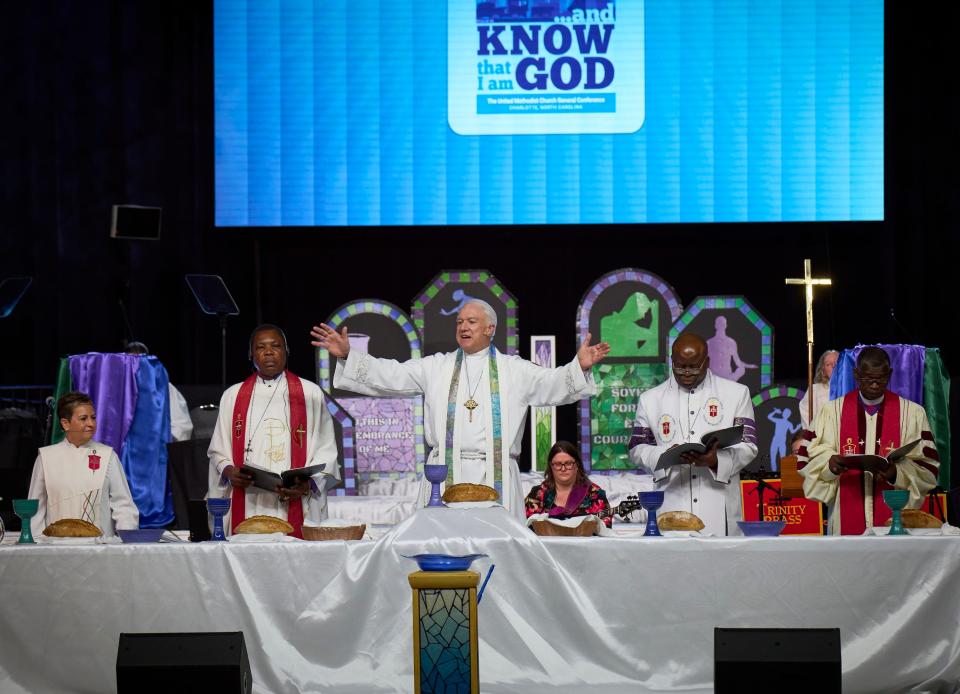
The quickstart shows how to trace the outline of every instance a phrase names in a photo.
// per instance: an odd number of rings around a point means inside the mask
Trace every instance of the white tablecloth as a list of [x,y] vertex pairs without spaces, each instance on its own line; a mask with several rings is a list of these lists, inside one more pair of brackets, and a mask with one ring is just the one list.
[[120,632],[244,631],[256,692],[324,692],[368,694],[413,691],[410,590],[405,577],[417,567],[400,555],[429,551],[488,553],[474,567],[484,573],[492,560],[497,566],[479,609],[481,691],[505,692],[664,691],[705,692],[712,688],[713,627],[841,627],[844,692],[954,692],[960,679],[960,539],[947,537],[767,538],[536,538],[499,509],[475,510],[437,509],[419,513],[375,543],[187,544],[76,546],[0,546],[0,580],[5,598],[0,605],[0,691],[6,693],[115,692],[115,660]]

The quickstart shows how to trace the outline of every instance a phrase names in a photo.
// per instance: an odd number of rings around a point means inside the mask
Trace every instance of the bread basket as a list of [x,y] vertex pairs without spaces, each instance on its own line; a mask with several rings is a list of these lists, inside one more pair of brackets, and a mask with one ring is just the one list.
[[358,540],[362,539],[366,530],[366,524],[361,525],[341,526],[302,526],[303,539],[311,541],[348,540]]
[[572,527],[561,525],[545,520],[532,521],[531,527],[535,533],[540,536],[558,536],[581,537],[591,536],[595,534],[597,530],[597,520],[593,519],[585,520],[576,527]]

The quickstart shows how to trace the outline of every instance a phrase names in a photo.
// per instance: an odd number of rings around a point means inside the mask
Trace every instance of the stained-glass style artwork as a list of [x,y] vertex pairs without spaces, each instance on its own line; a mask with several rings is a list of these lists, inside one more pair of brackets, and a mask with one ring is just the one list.
[[408,576],[413,592],[413,645],[415,694],[477,694],[479,690],[479,672],[477,618],[477,589],[479,574],[472,571],[418,571]]
[[437,694],[470,694],[470,589],[426,589],[419,591],[420,619],[421,691]]

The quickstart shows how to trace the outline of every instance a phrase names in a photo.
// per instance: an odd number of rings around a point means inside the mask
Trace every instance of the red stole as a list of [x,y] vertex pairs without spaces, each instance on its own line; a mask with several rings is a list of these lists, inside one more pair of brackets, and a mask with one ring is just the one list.
[[[307,441],[306,410],[304,393],[300,379],[289,371],[284,371],[288,388],[290,418],[289,425],[291,436],[291,469],[304,467],[306,461]],[[240,387],[233,410],[233,420],[232,457],[235,465],[239,467],[243,466],[246,426],[249,407],[258,374],[254,372]],[[234,487],[232,491],[232,530],[246,518],[245,505],[245,489]],[[288,503],[288,521],[294,528],[293,535],[302,539],[303,513],[302,501],[297,499]]]
[[[864,509],[864,473],[859,470],[846,470],[840,475],[839,488],[841,535],[862,534],[866,529]],[[861,454],[865,453],[866,431],[866,413],[857,389],[845,395],[841,407],[841,418],[839,430],[839,455]],[[886,391],[878,412],[875,431],[879,441],[874,448],[875,455],[883,455],[901,446],[900,415],[900,399],[894,392]],[[882,499],[882,491],[895,488],[886,481],[875,478],[873,492],[873,526],[881,526],[893,515]]]

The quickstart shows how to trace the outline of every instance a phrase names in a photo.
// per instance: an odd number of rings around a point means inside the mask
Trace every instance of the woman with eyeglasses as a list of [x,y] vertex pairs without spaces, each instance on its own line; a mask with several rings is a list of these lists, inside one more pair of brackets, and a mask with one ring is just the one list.
[[[609,504],[604,490],[590,481],[585,471],[577,447],[567,441],[557,441],[550,450],[548,456],[548,464],[543,483],[532,488],[525,500],[526,517],[538,514],[547,513],[550,517],[560,519],[578,516],[596,515],[609,510]],[[602,520],[609,528],[613,518],[607,517]]]

